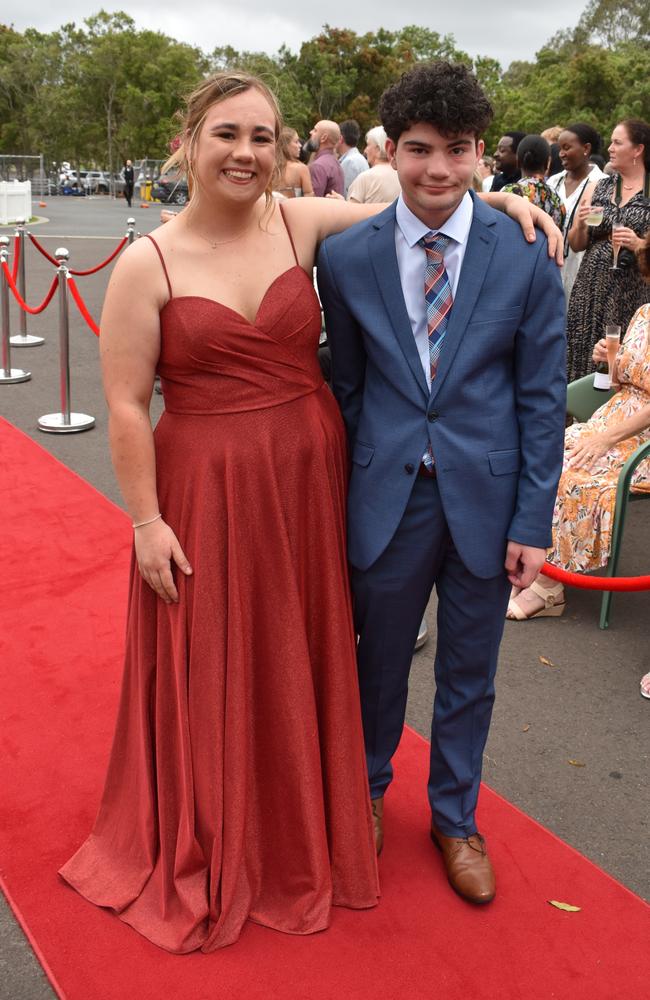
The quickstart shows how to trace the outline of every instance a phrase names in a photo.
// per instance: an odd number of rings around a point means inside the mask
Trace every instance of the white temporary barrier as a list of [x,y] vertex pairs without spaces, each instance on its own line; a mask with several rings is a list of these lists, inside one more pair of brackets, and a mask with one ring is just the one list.
[[32,214],[31,199],[31,181],[21,182],[16,181],[10,182],[0,181],[0,224],[5,225],[16,222],[20,218],[27,220],[31,218]]

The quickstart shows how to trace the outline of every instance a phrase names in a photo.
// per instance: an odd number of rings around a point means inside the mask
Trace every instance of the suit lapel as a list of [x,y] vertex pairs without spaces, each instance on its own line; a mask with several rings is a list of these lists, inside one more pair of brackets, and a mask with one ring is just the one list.
[[474,198],[474,217],[471,225],[457,289],[450,315],[435,378],[432,384],[430,400],[433,401],[440,390],[464,335],[486,275],[497,241],[496,236],[490,227],[494,223],[481,204]]
[[395,246],[394,222],[395,218],[395,208],[393,204],[387,211],[378,217],[375,223],[376,228],[369,237],[368,250],[378,287],[395,335],[407,362],[425,399],[430,395],[403,296]]

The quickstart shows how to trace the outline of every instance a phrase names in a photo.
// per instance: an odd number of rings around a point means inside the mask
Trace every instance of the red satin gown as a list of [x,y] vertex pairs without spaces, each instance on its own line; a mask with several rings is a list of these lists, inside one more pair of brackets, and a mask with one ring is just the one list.
[[265,294],[254,323],[211,298],[171,295],[161,314],[162,345],[159,366],[166,408],[154,432],[160,509],[180,541],[195,573],[189,579],[176,572],[180,603],[166,606],[132,568],[124,677],[116,733],[95,829],[59,874],[89,901],[110,909],[148,939],[170,952],[211,951],[236,941],[247,919],[287,933],[308,934],[328,927],[332,905],[366,909],[377,904],[378,887],[361,724],[345,547],[346,441],[338,408],[318,369],[317,348],[321,324],[319,304],[308,275],[297,264],[276,279]]

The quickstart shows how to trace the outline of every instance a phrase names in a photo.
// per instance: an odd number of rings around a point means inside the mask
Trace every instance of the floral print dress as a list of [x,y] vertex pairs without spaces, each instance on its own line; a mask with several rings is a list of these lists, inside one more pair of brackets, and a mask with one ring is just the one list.
[[560,196],[544,181],[538,178],[525,177],[515,183],[507,185],[502,188],[502,193],[513,193],[526,198],[551,216],[557,226],[562,230],[565,222],[566,209]]
[[[650,427],[616,445],[589,468],[568,469],[566,455],[581,437],[603,431],[628,418],[650,402],[650,305],[646,304],[637,310],[631,321],[618,355],[618,375],[620,390],[593,414],[588,422],[570,426],[565,433],[565,463],[559,484],[553,519],[553,545],[548,558],[551,563],[569,571],[586,572],[606,565],[609,557],[618,477],[624,463],[637,447],[650,439]],[[632,489],[638,491],[650,491],[650,459],[646,459],[637,466],[632,479]]]

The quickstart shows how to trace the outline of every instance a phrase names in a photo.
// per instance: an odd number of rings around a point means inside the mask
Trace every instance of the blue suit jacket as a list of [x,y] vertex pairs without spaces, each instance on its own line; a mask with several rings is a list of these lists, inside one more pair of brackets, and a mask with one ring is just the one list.
[[550,525],[563,454],[566,379],[564,299],[559,269],[548,257],[546,240],[538,232],[536,244],[527,244],[517,223],[474,198],[474,217],[436,376],[429,393],[402,293],[394,240],[395,203],[379,215],[324,241],[318,259],[318,281],[332,353],[332,385],[349,432],[352,462],[348,510],[349,559],[358,569],[367,569],[385,549],[401,521],[426,444],[433,450],[444,512],[455,546],[469,571],[486,579],[502,572],[507,539],[542,548],[551,544]]

